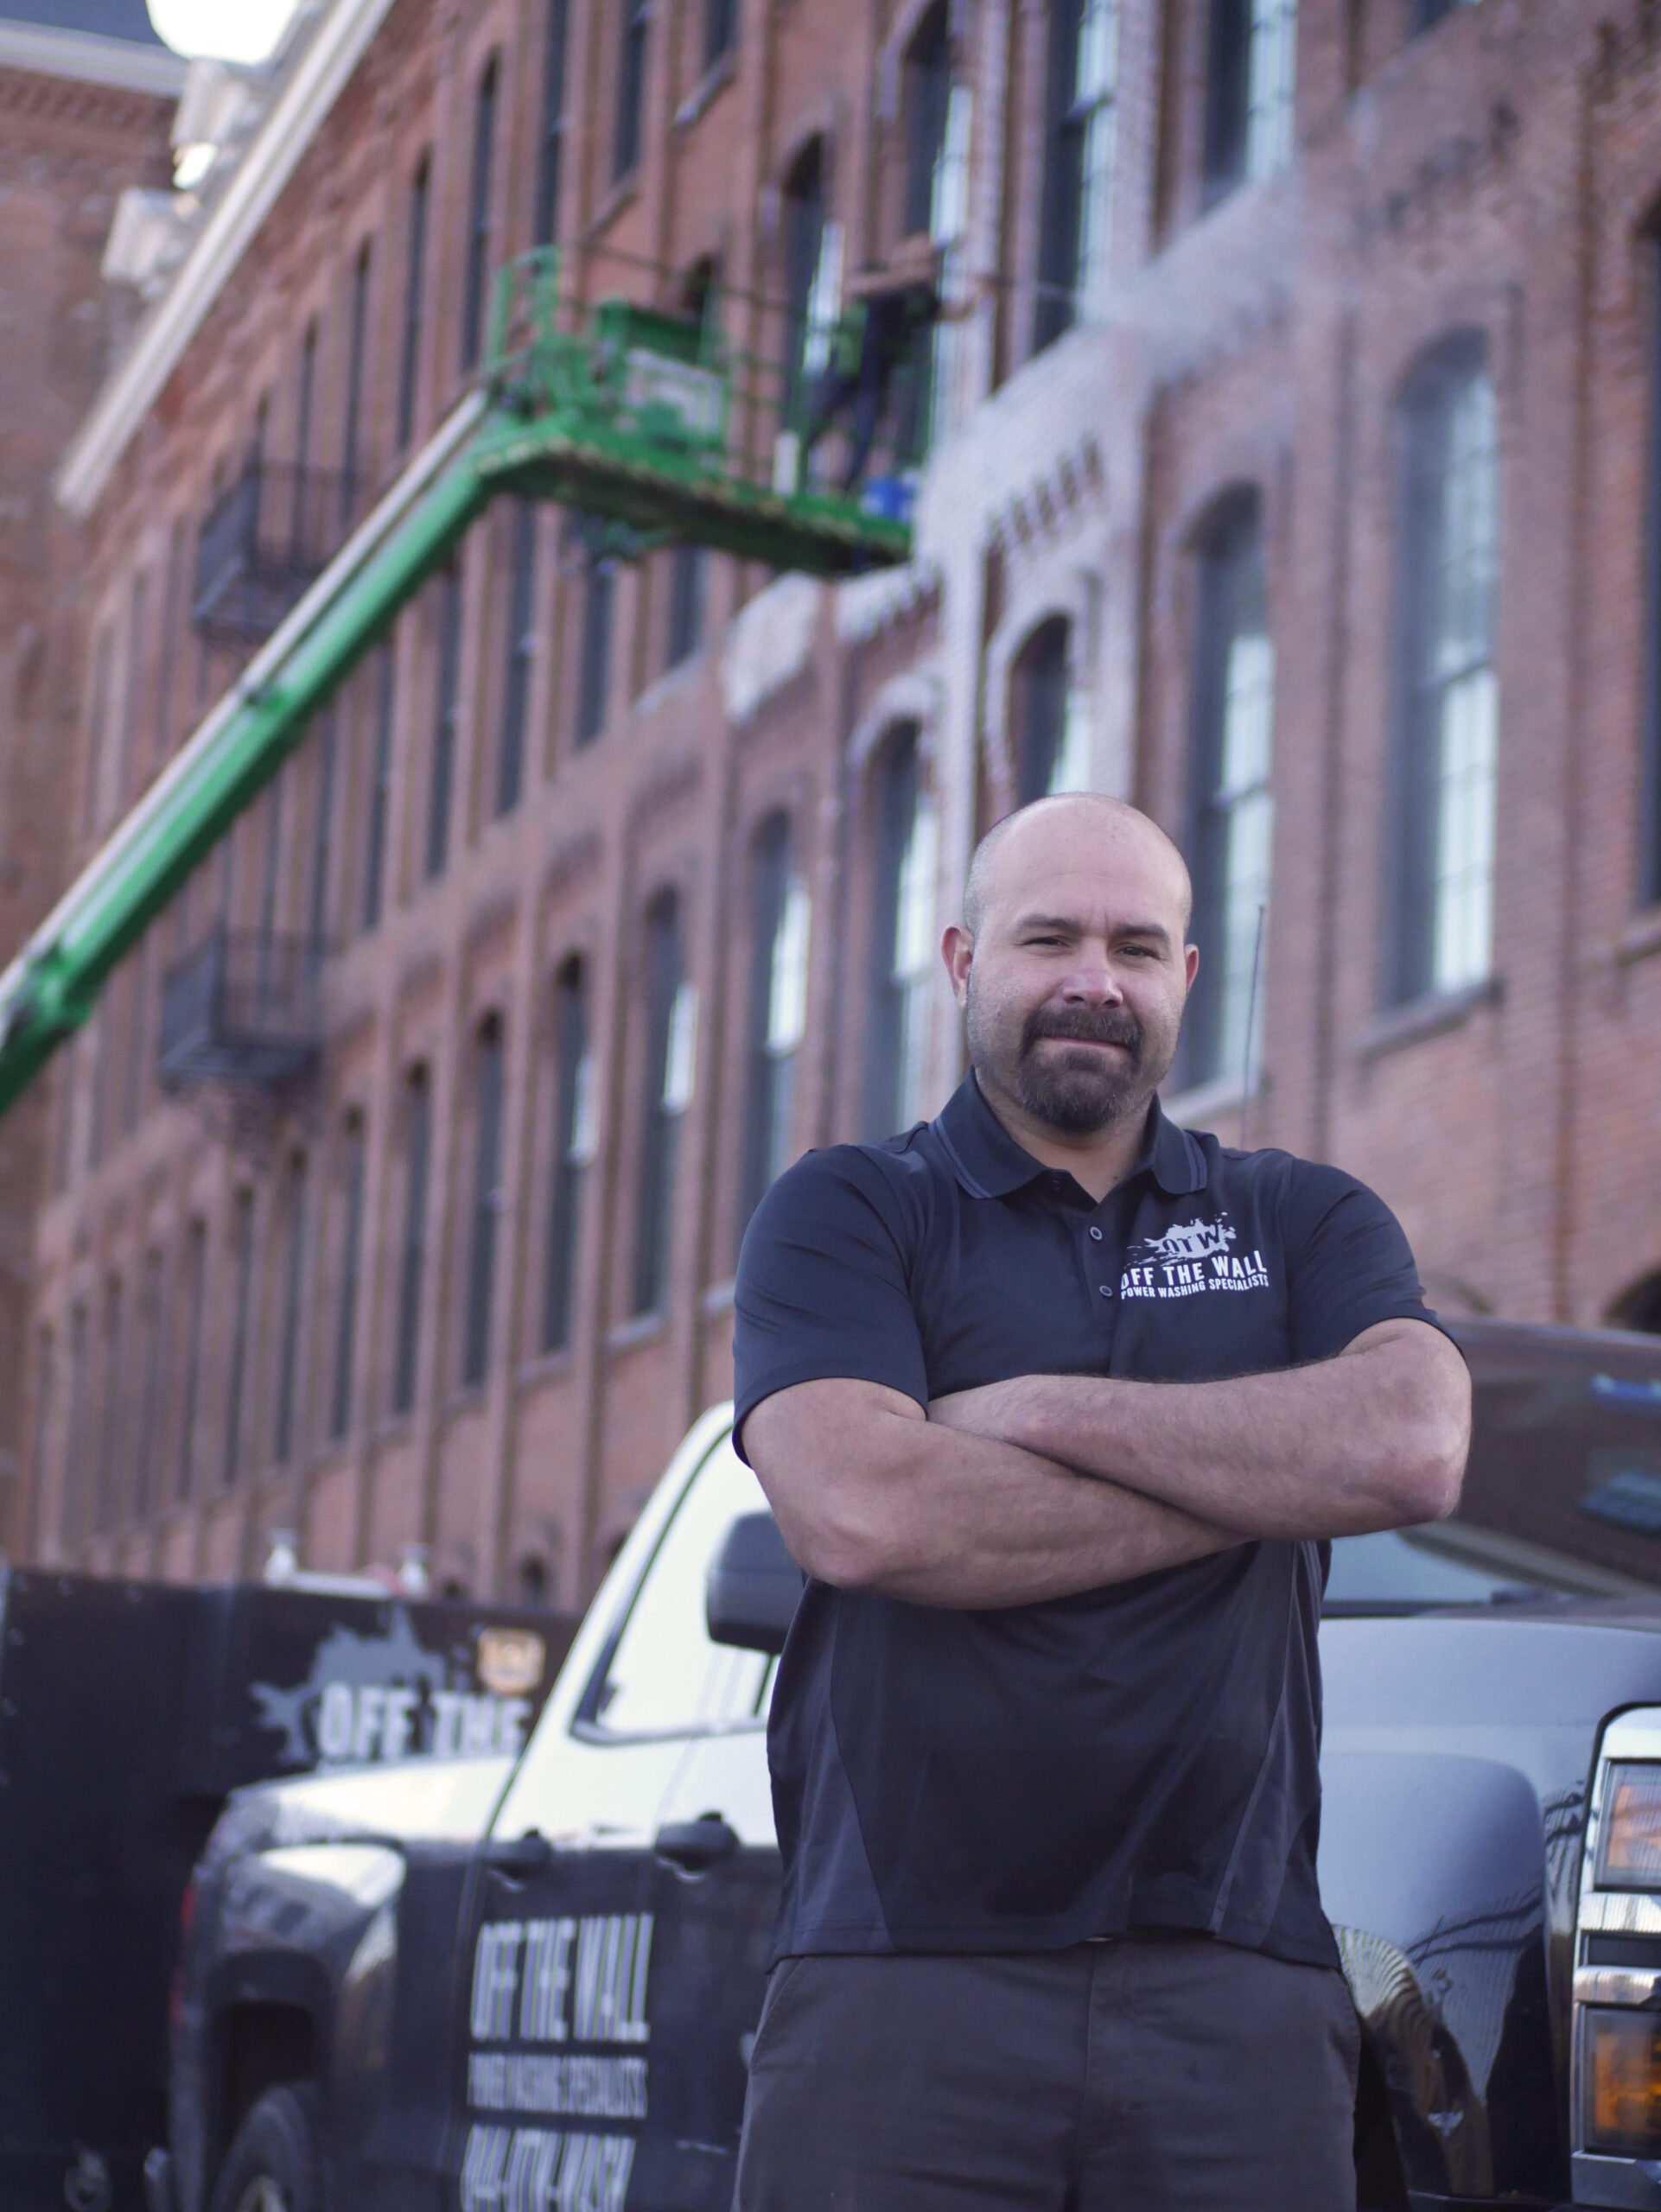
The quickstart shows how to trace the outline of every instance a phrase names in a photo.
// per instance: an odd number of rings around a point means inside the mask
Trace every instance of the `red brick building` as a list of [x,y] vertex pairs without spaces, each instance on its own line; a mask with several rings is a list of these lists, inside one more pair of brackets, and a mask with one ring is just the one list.
[[[129,299],[101,281],[100,264],[118,193],[130,185],[160,187],[169,181],[169,128],[185,67],[156,41],[139,0],[89,0],[57,6],[10,0],[0,12],[0,446],[5,455],[0,504],[0,963],[10,957],[51,901],[67,861],[63,763],[75,745],[80,712],[69,644],[73,633],[73,569],[52,557],[60,527],[51,487],[53,468],[111,363],[130,318]],[[0,1372],[20,1378],[26,1370],[26,1319],[48,1104],[44,1095],[26,1101],[0,1127]],[[16,1537],[16,1493],[23,1413],[21,1390],[10,1389],[0,1403],[0,1548]]]
[[[552,509],[493,511],[323,715],[281,778],[105,990],[97,1020],[52,1073],[54,1186],[39,1219],[30,1362],[35,1552],[172,1575],[257,1566],[273,1527],[297,1529],[307,1564],[344,1566],[426,1545],[439,1583],[575,1599],[694,1414],[729,1388],[729,1280],[748,1204],[805,1145],[888,1129],[939,1103],[960,1065],[958,1026],[932,953],[978,827],[1021,797],[1082,783],[1138,797],[1193,855],[1204,977],[1172,1106],[1187,1120],[1342,1160],[1397,1204],[1441,1303],[1530,1319],[1655,1320],[1661,1192],[1648,1173],[1660,1040],[1661,740],[1651,512],[1661,44],[1639,0],[1594,24],[1572,0],[1082,0],[636,6],[632,0],[338,0],[302,18],[274,75],[241,99],[183,258],[86,419],[60,476],[86,617],[73,806],[86,856],[236,673],[195,548],[258,452],[269,482],[328,483],[340,526],[417,456],[474,378],[489,269],[549,237],[666,307],[709,295],[752,334],[780,300],[808,332],[851,276],[930,232],[955,313],[932,340],[932,433],[911,565],[837,587],[671,550],[614,566]],[[227,928],[317,967],[319,1057],[299,1089],[164,1090],[156,1076],[162,978]]]

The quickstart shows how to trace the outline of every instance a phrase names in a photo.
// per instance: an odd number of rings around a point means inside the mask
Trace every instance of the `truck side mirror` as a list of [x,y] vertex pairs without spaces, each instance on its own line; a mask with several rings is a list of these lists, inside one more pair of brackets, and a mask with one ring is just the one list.
[[707,1572],[705,1592],[706,1624],[714,1643],[778,1656],[781,1651],[804,1587],[805,1576],[788,1552],[773,1513],[762,1511],[741,1516],[731,1524]]

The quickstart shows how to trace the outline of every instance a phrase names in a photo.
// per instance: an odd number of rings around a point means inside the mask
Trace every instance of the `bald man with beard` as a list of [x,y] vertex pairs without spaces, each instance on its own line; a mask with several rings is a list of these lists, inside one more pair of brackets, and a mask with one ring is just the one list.
[[773,1970],[752,2059],[736,2197],[739,2212],[1338,2212],[1354,2204],[1352,2127],[1360,2035],[1316,1887],[1320,1693],[1316,1633],[1331,1538],[1435,1519],[1455,1505],[1469,1435],[1465,1364],[1427,1312],[1405,1237],[1384,1205],[1347,1174],[1276,1151],[1236,1152],[1166,1121],[1158,1103],[1198,964],[1182,856],[1151,821],[1124,804],[1085,794],[1036,802],[983,841],[943,956],[966,1022],[971,1071],[938,1118],[888,1141],[811,1153],[772,1187],[746,1236],[736,1288],[736,1434],[809,1580],[777,1675],[768,1744],[785,1885]]

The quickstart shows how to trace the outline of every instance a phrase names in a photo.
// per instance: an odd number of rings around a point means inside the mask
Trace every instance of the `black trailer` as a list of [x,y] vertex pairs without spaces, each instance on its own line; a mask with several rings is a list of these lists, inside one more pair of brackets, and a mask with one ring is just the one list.
[[143,2157],[166,2133],[169,1994],[192,1868],[232,1788],[322,1767],[517,1752],[555,1676],[576,1624],[547,1612],[258,1583],[181,1586],[0,1568],[0,2202],[10,2212],[122,2212],[143,2203]]

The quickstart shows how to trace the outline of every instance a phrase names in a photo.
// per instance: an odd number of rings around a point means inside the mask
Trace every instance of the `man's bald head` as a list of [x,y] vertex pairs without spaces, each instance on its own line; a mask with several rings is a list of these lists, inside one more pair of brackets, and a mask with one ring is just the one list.
[[1030,879],[1040,880],[1064,854],[1070,859],[1098,860],[1105,876],[1130,851],[1168,871],[1180,905],[1181,929],[1185,933],[1192,915],[1193,894],[1187,868],[1178,848],[1149,817],[1125,801],[1100,793],[1081,792],[1041,798],[1006,816],[983,836],[972,855],[964,895],[964,921],[971,937],[979,938],[989,906],[1008,890],[1019,893]]

